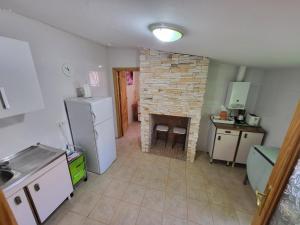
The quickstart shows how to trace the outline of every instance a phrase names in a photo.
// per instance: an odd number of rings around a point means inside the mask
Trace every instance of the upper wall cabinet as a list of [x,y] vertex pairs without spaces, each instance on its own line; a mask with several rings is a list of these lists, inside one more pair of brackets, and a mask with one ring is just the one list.
[[30,49],[29,44],[26,42],[0,36],[0,119],[12,116],[26,113],[40,109],[44,107],[43,101],[39,84]]

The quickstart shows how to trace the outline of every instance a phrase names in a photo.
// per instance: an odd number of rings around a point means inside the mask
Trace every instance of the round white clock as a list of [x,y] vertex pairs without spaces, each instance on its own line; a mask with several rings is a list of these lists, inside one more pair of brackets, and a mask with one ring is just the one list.
[[63,74],[69,77],[72,75],[72,69],[70,64],[63,64],[62,66],[62,70]]

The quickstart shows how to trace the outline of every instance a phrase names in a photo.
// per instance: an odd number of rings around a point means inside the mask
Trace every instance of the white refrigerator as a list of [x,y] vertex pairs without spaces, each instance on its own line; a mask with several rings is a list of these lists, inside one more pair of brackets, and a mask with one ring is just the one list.
[[85,153],[87,161],[87,167],[88,171],[100,174],[104,173],[110,166],[116,158],[116,147],[113,114],[112,97],[99,97],[97,98],[72,98],[65,100],[65,103],[72,135],[74,145],[82,147]]

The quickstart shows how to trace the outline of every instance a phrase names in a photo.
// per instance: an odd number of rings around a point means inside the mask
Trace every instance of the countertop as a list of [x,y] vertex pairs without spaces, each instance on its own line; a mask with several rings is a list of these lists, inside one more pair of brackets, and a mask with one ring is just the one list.
[[40,145],[32,146],[13,155],[0,159],[0,162],[7,161],[9,162],[9,167],[14,174],[13,178],[1,186],[0,187],[1,189],[6,190],[10,189],[26,179],[46,166],[66,153],[65,151],[58,149],[39,144]]
[[262,133],[266,133],[266,132],[263,128],[259,127],[250,126],[246,125],[230,124],[216,123],[211,120],[211,122],[215,125],[217,129],[221,129],[234,130],[247,132]]

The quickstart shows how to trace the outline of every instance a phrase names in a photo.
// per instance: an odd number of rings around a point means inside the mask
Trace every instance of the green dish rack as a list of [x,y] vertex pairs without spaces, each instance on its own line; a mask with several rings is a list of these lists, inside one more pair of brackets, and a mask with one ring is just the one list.
[[87,173],[86,166],[85,157],[83,153],[80,153],[79,155],[68,162],[70,174],[71,176],[73,186],[77,185],[81,180],[87,181]]

